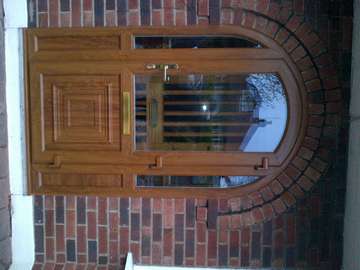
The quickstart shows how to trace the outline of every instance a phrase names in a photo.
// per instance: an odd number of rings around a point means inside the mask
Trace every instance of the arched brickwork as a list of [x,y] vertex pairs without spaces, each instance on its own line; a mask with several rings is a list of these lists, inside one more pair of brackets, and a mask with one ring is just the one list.
[[[35,196],[36,261],[39,269],[45,264],[92,264],[103,260],[113,267],[122,264],[127,250],[132,250],[137,262],[144,264],[253,267],[268,266],[280,267],[317,266],[322,262],[326,269],[339,269],[341,255],[333,244],[339,240],[328,237],[336,233],[325,233],[321,243],[325,243],[325,252],[318,242],[314,245],[302,243],[303,239],[311,237],[313,231],[321,233],[323,228],[314,229],[311,223],[320,217],[322,199],[319,195],[313,196],[310,192],[326,174],[335,153],[334,146],[338,141],[339,119],[343,107],[341,89],[337,80],[337,71],[332,62],[324,40],[329,31],[320,31],[321,39],[304,17],[304,0],[98,0],[29,0],[29,25],[33,27],[71,27],[165,25],[172,26],[220,24],[251,28],[272,38],[285,49],[301,74],[307,90],[308,110],[306,135],[296,156],[282,173],[268,185],[246,196],[229,200],[117,198],[103,198],[63,196]],[[99,258],[90,257],[90,244],[96,248],[98,243]],[[95,238],[85,233],[85,227],[89,230],[99,230]],[[101,253],[100,247],[104,241],[110,245]],[[68,260],[68,252],[77,256],[76,260]],[[108,231],[120,234],[114,239],[111,233],[104,237]],[[100,212],[102,218],[96,221],[96,217]],[[80,244],[86,247],[79,252]],[[138,220],[140,224],[133,224],[133,220]]]

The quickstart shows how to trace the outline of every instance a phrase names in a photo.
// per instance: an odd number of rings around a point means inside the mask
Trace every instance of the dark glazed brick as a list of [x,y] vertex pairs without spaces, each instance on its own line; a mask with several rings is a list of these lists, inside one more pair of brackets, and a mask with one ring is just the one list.
[[92,240],[88,241],[88,261],[92,263],[96,263],[97,261],[97,242],[95,241],[90,241]]
[[184,248],[182,244],[176,244],[175,247],[175,262],[174,260],[175,265],[182,265],[184,260],[184,252],[183,250]]
[[150,226],[151,220],[151,214],[150,199],[146,198],[143,198],[142,201],[142,226]]
[[37,9],[36,0],[29,0],[28,3],[28,26],[31,27],[36,27],[37,19]]
[[193,199],[187,199],[186,202],[186,227],[192,227],[192,229],[195,225],[195,200]]
[[75,249],[75,240],[67,240],[66,243],[66,255],[67,261],[75,262],[76,258]]
[[85,197],[77,197],[77,212],[76,210],[77,216],[77,224],[86,224],[86,210]]
[[215,25],[220,24],[220,1],[216,0],[209,0],[209,11],[210,19],[209,17],[210,24],[211,24]]
[[127,198],[121,198],[120,201],[120,225],[123,225],[128,226],[129,224],[129,199]]
[[218,250],[218,254],[219,266],[227,266],[228,264],[228,247],[224,245],[220,245]]
[[126,16],[127,8],[127,0],[117,0],[117,2],[118,24],[119,26],[123,26],[127,24]]
[[260,260],[261,258],[261,250],[260,243],[261,233],[259,232],[253,232],[252,234],[251,251],[251,259],[256,260]]
[[95,22],[95,26],[104,26],[104,0],[94,0],[94,4]]
[[108,263],[108,257],[106,256],[99,256],[98,261],[100,265],[107,265]]
[[267,221],[269,222],[264,223],[263,228],[263,244],[266,245],[272,245],[272,221]]
[[162,215],[160,214],[153,214],[153,241],[161,241],[162,237],[161,233],[162,231]]
[[64,12],[70,11],[70,0],[60,0],[60,10]]
[[194,230],[186,230],[185,250],[185,257],[194,257],[195,251],[195,246],[194,248],[195,240],[195,234]]
[[150,256],[151,240],[150,236],[144,235],[142,236],[141,251],[141,255],[144,256]]
[[239,255],[239,232],[237,231],[231,231],[230,234],[230,257],[235,257],[236,259]]
[[184,215],[182,214],[176,214],[175,217],[175,241],[183,241],[184,239]]
[[218,208],[218,201],[214,199],[208,201],[208,216],[207,220],[208,228],[211,229],[216,229],[217,224]]
[[37,224],[42,224],[43,222],[43,210],[44,206],[43,201],[43,197],[41,196],[35,196],[34,199],[34,222]]
[[272,252],[271,248],[267,247],[264,247],[263,250],[263,267],[271,267],[271,260]]
[[44,252],[44,227],[41,225],[35,225],[35,252],[42,253]]
[[210,258],[215,259],[217,255],[217,231],[208,231],[208,258]]
[[115,10],[115,0],[106,0],[106,9],[109,10]]
[[141,25],[150,25],[150,0],[140,0],[140,7],[141,21]]
[[158,9],[162,8],[161,0],[152,0],[152,9]]
[[196,24],[196,15],[197,17],[196,8],[196,0],[188,0],[187,5],[187,23],[188,25],[192,25]]
[[48,9],[47,0],[38,0],[38,11],[41,12],[46,12]]
[[130,225],[131,231],[131,240],[135,241],[139,241],[140,239],[140,215],[137,213],[132,213],[131,216],[131,227]]
[[55,200],[56,214],[56,223],[60,223],[63,224],[64,222],[64,197],[62,196],[56,196]]
[[295,267],[295,249],[293,248],[287,248],[286,251],[286,267]]

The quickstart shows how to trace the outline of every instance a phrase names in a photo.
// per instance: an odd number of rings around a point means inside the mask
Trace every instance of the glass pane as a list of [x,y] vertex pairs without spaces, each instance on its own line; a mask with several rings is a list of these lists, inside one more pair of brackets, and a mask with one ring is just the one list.
[[178,48],[260,48],[262,47],[259,43],[242,38],[235,37],[207,36],[184,36],[180,37],[160,36],[150,36],[146,37],[135,37],[135,49],[155,49]]
[[260,177],[256,176],[137,176],[136,183],[138,187],[204,187],[223,188],[240,186],[252,183],[260,179]]
[[215,74],[211,75],[199,74],[175,75],[169,76],[168,81],[164,82],[161,74],[135,76],[136,110],[136,149],[146,151],[160,150],[195,151],[229,151],[252,152],[273,152],[279,144],[285,131],[287,119],[287,101],[283,85],[278,75],[273,73],[239,73],[237,74]]

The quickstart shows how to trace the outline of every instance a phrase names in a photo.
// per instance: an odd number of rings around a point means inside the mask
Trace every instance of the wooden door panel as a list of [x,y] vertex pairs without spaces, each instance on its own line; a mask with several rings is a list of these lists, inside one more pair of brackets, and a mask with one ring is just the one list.
[[47,162],[54,159],[54,155],[67,156],[81,157],[82,153],[93,157],[98,151],[115,152],[118,156],[121,152],[121,107],[120,102],[121,90],[120,75],[84,74],[80,74],[69,72],[49,73],[45,72],[35,72],[34,76],[35,80],[30,89],[31,101],[31,115],[33,123],[38,123],[32,127],[33,160],[37,162]]

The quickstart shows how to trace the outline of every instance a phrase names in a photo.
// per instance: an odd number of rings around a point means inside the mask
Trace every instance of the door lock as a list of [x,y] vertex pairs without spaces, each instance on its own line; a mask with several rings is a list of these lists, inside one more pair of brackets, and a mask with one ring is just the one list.
[[163,70],[163,80],[164,82],[168,82],[169,81],[169,77],[167,73],[169,69],[179,69],[179,65],[177,64],[146,64],[145,67],[148,70],[154,70],[158,69],[159,70]]

